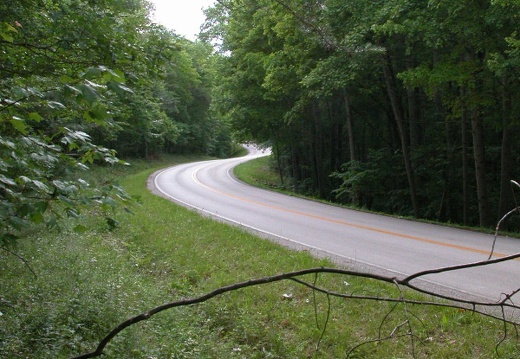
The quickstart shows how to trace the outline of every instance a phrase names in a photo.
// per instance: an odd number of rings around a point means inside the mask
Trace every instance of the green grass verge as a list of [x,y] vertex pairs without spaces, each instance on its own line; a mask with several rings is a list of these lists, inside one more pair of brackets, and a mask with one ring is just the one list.
[[[198,296],[225,285],[299,269],[333,265],[327,261],[313,258],[308,253],[291,251],[238,229],[206,218],[152,194],[145,187],[146,178],[157,168],[190,158],[165,158],[163,162],[154,164],[154,168],[143,162],[123,170],[98,169],[93,173],[101,182],[116,177],[131,195],[140,196],[142,204],[133,209],[134,215],[123,213],[118,215],[120,227],[111,232],[100,219],[88,217],[89,231],[80,235],[73,233],[35,233],[19,241],[16,252],[27,260],[37,274],[36,279],[19,259],[0,251],[0,358],[66,358],[93,350],[101,338],[123,320],[167,302]],[[107,346],[105,358],[344,358],[347,351],[359,343],[389,334],[406,320],[410,319],[415,338],[413,351],[410,338],[398,338],[408,330],[403,325],[392,340],[363,345],[350,358],[411,358],[413,353],[418,358],[518,358],[518,340],[512,335],[513,329],[496,321],[465,311],[431,307],[394,305],[383,302],[347,300],[324,296],[294,282],[286,281],[228,293],[201,304],[169,310],[125,330]],[[310,282],[332,290],[358,294],[399,296],[399,292],[393,287],[354,277],[321,275],[304,278]]]

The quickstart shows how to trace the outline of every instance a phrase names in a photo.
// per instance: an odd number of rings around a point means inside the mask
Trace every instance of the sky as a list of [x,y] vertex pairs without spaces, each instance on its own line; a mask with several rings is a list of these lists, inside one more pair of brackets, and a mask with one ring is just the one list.
[[205,17],[201,9],[211,7],[215,2],[215,0],[149,0],[149,2],[153,3],[156,9],[154,18],[154,21],[193,41],[199,32],[200,26],[204,21]]

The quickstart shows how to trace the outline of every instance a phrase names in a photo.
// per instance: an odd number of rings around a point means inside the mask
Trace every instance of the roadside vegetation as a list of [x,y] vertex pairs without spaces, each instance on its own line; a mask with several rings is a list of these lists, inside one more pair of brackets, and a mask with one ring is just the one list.
[[[27,265],[14,256],[0,255],[0,358],[67,358],[93,350],[101,338],[123,320],[167,302],[194,297],[229,284],[300,269],[333,265],[327,261],[313,258],[307,253],[292,251],[233,227],[203,217],[151,193],[145,187],[147,177],[156,169],[195,158],[171,156],[155,162],[137,162],[129,167],[95,167],[92,180],[103,182],[115,179],[132,195],[139,197],[140,204],[131,208],[133,214],[122,211],[113,215],[119,225],[112,229],[94,213],[84,214],[89,227],[85,233],[33,231],[17,242],[16,253],[27,260]],[[512,327],[492,319],[461,310],[397,305],[381,302],[370,302],[331,298],[289,281],[232,292],[198,305],[169,310],[124,331],[106,349],[107,358],[339,358],[356,345],[394,333],[393,339],[364,345],[351,353],[351,358],[440,358],[511,358],[519,356],[518,340]],[[321,275],[305,279],[334,291],[385,296],[400,296],[396,288],[361,279],[342,276]],[[414,347],[405,335],[408,329],[400,326],[406,319],[405,311],[409,312],[415,340]],[[408,292],[409,299],[418,297]]]
[[[262,161],[249,180],[271,189],[296,189],[299,193],[389,213],[488,227],[495,215],[514,206],[510,180],[518,177],[517,123],[519,44],[517,26],[518,1],[496,1],[474,5],[463,1],[422,3],[345,1],[316,2],[256,0],[225,0],[207,10],[208,21],[199,41],[192,42],[151,21],[153,9],[147,0],[4,0],[0,7],[0,358],[70,358],[93,350],[105,335],[123,320],[167,302],[195,297],[230,284],[289,271],[334,265],[303,252],[294,252],[236,228],[210,220],[147,191],[146,180],[157,169],[182,162],[235,155],[234,141],[253,140],[272,144],[281,187]],[[321,294],[294,282],[286,281],[227,293],[202,304],[169,310],[127,329],[108,343],[106,358],[517,358],[520,352],[515,327],[464,310],[339,299]],[[323,274],[304,279],[333,291],[380,296],[401,297],[398,288],[357,278]],[[221,45],[220,52],[211,45],[214,39]],[[419,298],[407,291],[406,298]]]
[[[217,41],[224,56],[217,61],[214,109],[229,121],[235,133],[247,140],[271,143],[279,176],[298,193],[384,213],[421,219],[492,228],[500,218],[516,205],[511,181],[520,178],[518,143],[520,44],[518,26],[519,0],[475,1],[409,1],[322,0],[310,1],[284,0],[227,0],[218,2],[208,10],[204,38]],[[509,230],[518,231],[517,221],[508,223]]]

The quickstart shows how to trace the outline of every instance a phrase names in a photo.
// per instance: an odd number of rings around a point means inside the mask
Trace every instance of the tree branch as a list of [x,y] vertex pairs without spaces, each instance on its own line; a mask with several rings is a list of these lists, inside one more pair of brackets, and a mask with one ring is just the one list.
[[[520,310],[520,306],[506,302],[510,301],[510,297],[518,292],[517,290],[500,302],[480,302],[460,299],[449,296],[445,296],[422,290],[410,284],[410,280],[418,278],[427,274],[448,272],[453,270],[488,265],[514,259],[520,257],[520,253],[491,261],[486,261],[457,266],[440,268],[417,273],[400,280],[394,277],[334,268],[328,268],[324,267],[307,269],[251,280],[222,287],[199,297],[170,302],[133,317],[121,323],[102,339],[94,351],[86,354],[75,357],[72,359],[80,359],[93,358],[101,356],[105,348],[114,337],[127,328],[135,324],[148,319],[161,312],[175,307],[188,306],[202,303],[225,293],[239,290],[245,288],[287,280],[292,280],[328,295],[345,298],[365,300],[365,299],[400,303],[408,303],[422,305],[435,305],[454,308],[469,309],[459,304],[471,304],[474,312],[502,320],[504,323],[519,324],[516,320],[507,320],[504,309],[506,307]],[[441,298],[449,300],[456,304],[444,304],[428,302],[412,301],[405,299],[402,293],[399,298],[378,298],[367,296],[355,296],[337,293],[318,288],[315,284],[308,284],[297,277],[320,273],[339,274],[367,278],[406,287]],[[501,307],[503,314],[502,319],[476,309],[476,306],[489,307]]]
[[37,275],[30,265],[26,259],[2,245],[0,248],[1,249],[5,251],[11,255],[16,257],[18,259],[23,262],[23,263],[33,275],[36,279],[37,277]]

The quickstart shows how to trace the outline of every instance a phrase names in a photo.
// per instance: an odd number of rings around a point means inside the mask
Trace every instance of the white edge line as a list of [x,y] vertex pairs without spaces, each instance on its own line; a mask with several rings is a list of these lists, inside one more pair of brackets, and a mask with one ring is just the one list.
[[[302,247],[322,253],[333,257],[340,258],[348,262],[358,263],[370,268],[374,268],[380,271],[388,273],[394,273],[406,277],[408,274],[393,270],[355,258],[349,257],[339,254],[289,238],[249,225],[237,221],[232,219],[196,206],[179,199],[171,195],[164,191],[159,187],[157,179],[170,168],[166,168],[156,174],[154,180],[154,185],[157,190],[170,199],[187,207],[206,214],[211,217],[216,217],[220,219],[233,224],[237,226],[284,241],[292,243]],[[478,297],[488,299],[493,299],[485,297],[443,284],[438,283],[427,279],[421,278],[419,280],[435,286],[439,286],[453,291],[457,293],[462,293],[474,297]],[[233,167],[228,169],[228,175],[230,175],[230,171]],[[239,182],[231,176],[230,176],[235,181]]]

